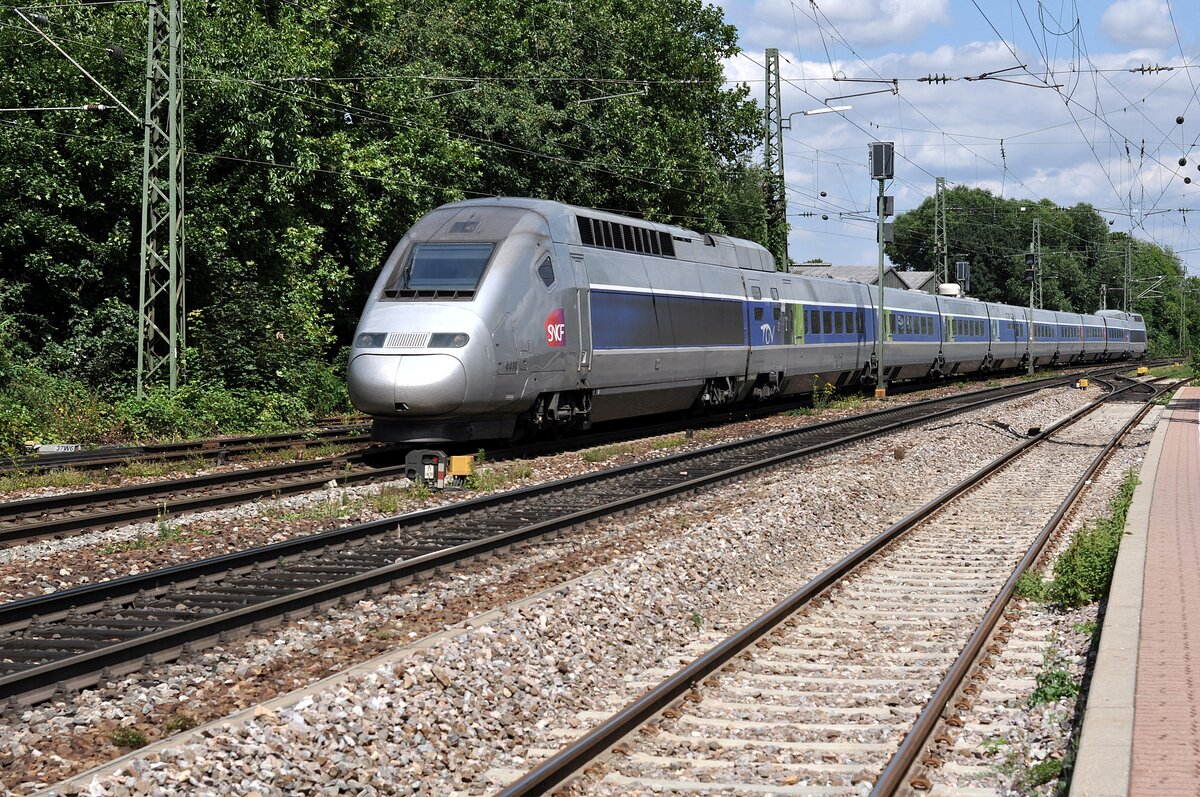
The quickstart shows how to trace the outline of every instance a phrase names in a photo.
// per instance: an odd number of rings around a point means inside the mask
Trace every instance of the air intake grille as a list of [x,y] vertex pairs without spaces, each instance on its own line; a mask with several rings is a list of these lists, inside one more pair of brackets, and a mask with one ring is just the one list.
[[674,243],[670,234],[642,227],[581,216],[576,216],[581,240],[584,245],[600,248],[621,250],[662,257],[675,258]]
[[425,348],[429,337],[428,333],[390,333],[387,337],[384,346],[386,348]]

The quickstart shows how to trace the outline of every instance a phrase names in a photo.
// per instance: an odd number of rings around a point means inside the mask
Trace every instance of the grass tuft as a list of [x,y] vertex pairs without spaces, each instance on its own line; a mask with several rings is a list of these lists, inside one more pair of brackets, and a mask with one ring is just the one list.
[[1045,599],[1065,609],[1076,608],[1101,599],[1108,591],[1122,538],[1127,514],[1138,479],[1136,473],[1130,470],[1110,506],[1109,516],[1090,523],[1074,537],[1068,547],[1055,563],[1052,582],[1048,586]]
[[119,728],[112,733],[111,740],[117,747],[135,749],[143,747],[148,744],[148,739],[144,733],[132,728]]

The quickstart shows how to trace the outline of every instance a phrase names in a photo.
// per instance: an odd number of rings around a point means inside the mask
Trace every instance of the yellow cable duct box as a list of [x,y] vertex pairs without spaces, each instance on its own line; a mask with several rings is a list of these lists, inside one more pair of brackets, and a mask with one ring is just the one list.
[[459,456],[449,456],[449,475],[465,477],[471,475],[473,471],[473,456],[463,455]]

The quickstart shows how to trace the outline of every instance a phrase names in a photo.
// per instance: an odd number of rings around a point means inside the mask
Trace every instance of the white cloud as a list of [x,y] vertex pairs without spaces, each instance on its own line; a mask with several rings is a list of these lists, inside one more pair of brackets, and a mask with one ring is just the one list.
[[754,21],[740,24],[741,44],[748,49],[756,50],[798,42],[803,47],[821,47],[827,43],[845,53],[846,47],[836,44],[839,36],[856,47],[883,44],[898,44],[918,38],[932,25],[950,25],[949,0],[823,0],[815,12],[807,2],[787,0],[717,0],[716,4],[725,8],[727,17],[733,16],[735,7],[750,8],[742,17]]
[[[1155,47],[1154,26],[1162,4],[1123,0],[1110,7],[1109,21],[1118,13],[1141,14],[1136,21],[1120,23],[1138,34],[1135,44],[1089,48],[1087,59],[1070,46],[1053,54],[1048,68],[1041,53],[1041,40],[1031,41],[1020,27],[1000,31],[1014,39],[1002,42],[990,29],[927,31],[919,45],[894,43],[870,47],[850,33],[854,25],[869,25],[869,13],[884,13],[884,0],[858,0],[837,5],[837,26],[855,49],[830,47],[831,64],[823,47],[794,43],[790,3],[765,0],[724,0],[728,7],[775,8],[785,18],[740,17],[738,26],[773,24],[779,28],[765,46],[781,46],[782,110],[785,115],[822,104],[853,104],[851,112],[796,118],[783,138],[793,257],[803,260],[819,255],[841,263],[873,263],[876,256],[872,209],[877,186],[869,177],[866,152],[870,140],[896,142],[896,180],[888,185],[899,213],[911,209],[933,193],[936,175],[952,184],[982,188],[1008,198],[1049,199],[1060,204],[1091,203],[1124,230],[1139,213],[1162,227],[1138,226],[1138,233],[1174,245],[1178,251],[1200,253],[1200,243],[1168,209],[1195,205],[1200,177],[1200,112],[1186,113],[1182,125],[1175,120],[1187,107],[1193,92],[1186,70],[1148,74],[1129,71],[1145,63],[1167,63],[1175,46],[1173,29],[1169,48]],[[747,55],[726,62],[728,77],[747,81],[760,103],[764,93],[761,49],[746,43]],[[884,85],[833,80],[839,71],[851,78],[900,78],[900,96],[891,95]],[[1082,24],[1097,41],[1101,6],[1089,10]],[[958,79],[935,83],[914,80],[930,73]],[[925,21],[933,23],[941,4],[925,4]],[[881,88],[884,93],[838,99],[834,97]],[[998,79],[964,80],[986,72]],[[797,1],[798,19],[809,4]],[[1006,69],[1027,63],[1029,71]]]
[[1168,46],[1175,43],[1176,37],[1166,0],[1116,0],[1104,12],[1099,25],[1100,31],[1119,44],[1142,47],[1159,47]]

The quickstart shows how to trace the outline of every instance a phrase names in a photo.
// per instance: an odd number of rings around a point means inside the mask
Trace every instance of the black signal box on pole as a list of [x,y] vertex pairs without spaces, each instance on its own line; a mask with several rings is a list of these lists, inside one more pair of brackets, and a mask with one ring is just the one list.
[[894,175],[894,142],[871,142],[870,147],[870,170],[872,179],[892,179]]

